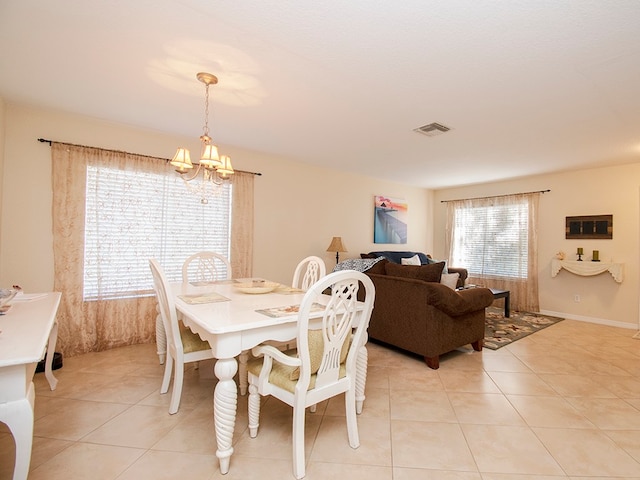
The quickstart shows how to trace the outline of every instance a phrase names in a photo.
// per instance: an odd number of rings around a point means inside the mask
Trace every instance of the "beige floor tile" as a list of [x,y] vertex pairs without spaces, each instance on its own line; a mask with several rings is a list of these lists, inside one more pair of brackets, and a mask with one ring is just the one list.
[[540,378],[549,385],[560,395],[566,397],[584,397],[607,398],[614,398],[617,396],[600,383],[596,377],[592,377],[585,375],[557,374],[541,374]]
[[92,400],[106,402],[128,404],[136,404],[159,388],[157,379],[148,377],[136,376],[123,376],[103,385],[99,390],[94,390],[86,396],[80,398],[84,400]]
[[502,394],[492,394],[470,393],[451,392],[448,395],[459,423],[467,424],[517,425],[524,425],[524,421],[508,400]]
[[118,477],[118,480],[172,480],[180,478],[187,478],[190,480],[209,480],[214,472],[218,469],[218,460],[214,453],[207,455],[192,453],[164,452],[152,451],[148,451],[127,469],[122,475]]
[[485,372],[477,372],[443,369],[442,367],[438,371],[441,380],[444,387],[447,392],[464,392],[487,393],[500,393],[499,389],[488,374]]
[[393,467],[416,468],[438,470],[478,472],[477,467],[459,424],[447,423],[436,423],[414,422],[392,420],[391,425],[393,452]]
[[597,377],[597,381],[601,383],[610,391],[621,398],[640,399],[640,379],[638,378],[623,376],[618,376],[602,375]]
[[[293,475],[292,462],[290,459],[279,459],[252,457],[241,457],[233,455],[231,459],[229,473],[222,475],[218,467],[213,473],[210,480],[246,480],[250,479],[271,480],[296,480]],[[308,476],[304,479],[310,480]]]
[[636,476],[640,471],[640,464],[635,460],[604,433],[597,430],[587,430],[544,428],[534,428],[534,432],[568,475],[581,476]]
[[514,372],[531,373],[531,370],[518,358],[511,354],[499,354],[487,351],[487,349],[483,349],[483,365],[486,372]]
[[391,391],[412,389],[426,392],[439,391],[443,391],[443,385],[437,370],[431,369],[423,362],[412,368],[405,367],[401,368],[393,367],[389,369],[389,386]]
[[77,479],[112,480],[116,478],[140,457],[144,454],[144,450],[104,445],[98,445],[87,443],[75,443],[48,461],[42,464],[30,472],[28,480],[62,480]]
[[569,403],[565,399],[556,396],[552,397],[515,395],[507,395],[508,399],[529,426],[534,427],[590,428],[594,428],[594,424],[582,415]]
[[348,438],[346,420],[338,417],[323,417],[310,457],[311,462],[327,462],[360,465],[391,466],[391,441],[389,429],[389,421],[385,419],[371,418],[364,418],[359,415],[357,420],[360,445],[356,450],[350,447]]
[[151,448],[171,430],[179,424],[181,417],[177,415],[169,415],[165,408],[135,405],[124,412],[93,431],[83,438],[83,441],[108,445],[142,448]]
[[516,426],[470,425],[462,425],[462,429],[466,438],[480,473],[530,474],[551,475],[560,475],[565,474],[556,461],[528,427]]
[[537,375],[533,373],[509,372],[489,372],[489,375],[504,394],[527,395],[556,395],[555,390],[547,384]]
[[447,422],[452,423],[457,421],[455,414],[448,397],[445,392],[431,392],[427,394],[421,391],[405,390],[393,390],[390,396],[390,417],[394,420],[402,420],[426,422]]
[[338,463],[317,462],[311,461],[307,466],[305,480],[343,480],[347,478],[350,480],[394,480],[398,478],[394,475],[391,467],[385,466],[344,464]]
[[620,399],[584,398],[566,398],[575,407],[577,411],[588,419],[599,428],[605,430],[640,430],[640,411],[624,400]]
[[604,431],[604,433],[629,454],[638,462],[640,463],[640,431],[636,430],[631,430],[627,431],[621,430],[616,431]]
[[34,423],[34,436],[74,441],[81,439],[131,407],[127,405],[119,404],[56,398],[49,401],[47,407],[50,413],[39,418]]
[[[511,474],[489,473],[482,473],[482,480],[565,480],[569,477],[562,475],[563,476],[549,475],[527,475]],[[593,478],[590,480],[598,480]]]
[[477,472],[466,472],[452,471],[408,468],[393,468],[393,479],[396,480],[458,480],[482,480],[481,474]]

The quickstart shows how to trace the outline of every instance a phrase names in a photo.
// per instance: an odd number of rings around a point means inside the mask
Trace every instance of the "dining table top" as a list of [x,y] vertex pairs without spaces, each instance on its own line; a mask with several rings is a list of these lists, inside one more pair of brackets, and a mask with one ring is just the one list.
[[[284,285],[280,285],[271,292],[263,293],[246,293],[238,289],[238,285],[246,283],[247,279],[236,279],[195,285],[187,283],[172,283],[171,287],[175,297],[176,305],[178,310],[212,334],[223,334],[288,323],[296,321],[298,314],[298,308],[306,292]],[[258,281],[263,279],[248,279]]]

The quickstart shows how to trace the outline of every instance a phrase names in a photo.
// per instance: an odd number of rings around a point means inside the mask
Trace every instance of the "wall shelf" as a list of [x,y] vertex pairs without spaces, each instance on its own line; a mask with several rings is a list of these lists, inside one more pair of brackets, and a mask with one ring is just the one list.
[[583,261],[575,261],[561,260],[554,258],[551,263],[551,276],[555,278],[561,269],[564,269],[576,275],[585,276],[594,276],[605,272],[609,272],[617,283],[621,283],[623,280],[623,263]]

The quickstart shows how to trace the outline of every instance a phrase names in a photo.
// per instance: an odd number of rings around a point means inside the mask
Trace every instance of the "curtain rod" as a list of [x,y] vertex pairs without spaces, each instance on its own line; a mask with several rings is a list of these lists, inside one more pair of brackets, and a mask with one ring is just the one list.
[[[134,153],[118,150],[110,149],[106,149],[102,148],[76,144],[71,143],[61,142],[50,140],[42,138],[38,138],[37,141],[43,143],[48,143],[50,147],[54,143],[58,143],[62,145],[72,146],[86,148],[95,148],[109,152],[129,154],[147,158],[163,160],[167,162],[171,161],[170,159]],[[253,172],[241,170],[234,170],[238,172],[250,174],[258,176],[263,174],[258,172]]]
[[469,200],[484,199],[504,197],[514,195],[523,195],[537,193],[542,193],[542,194],[552,191],[549,189],[544,190],[535,191],[527,192],[522,192],[513,194],[509,194],[490,196],[480,197],[466,198],[468,199],[441,200],[441,203],[453,202],[454,201]]

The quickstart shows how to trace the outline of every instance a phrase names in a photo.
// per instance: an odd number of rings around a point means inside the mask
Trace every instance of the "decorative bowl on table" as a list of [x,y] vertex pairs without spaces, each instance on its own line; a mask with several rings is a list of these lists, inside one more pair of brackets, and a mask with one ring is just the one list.
[[276,289],[280,285],[279,283],[262,280],[256,280],[249,282],[237,283],[233,285],[237,290],[243,293],[252,294],[263,294],[271,292]]
[[13,288],[6,289],[5,287],[0,290],[0,313],[5,313],[9,308],[8,304],[16,295],[20,290]]

